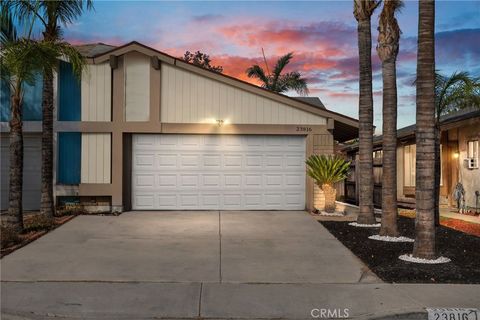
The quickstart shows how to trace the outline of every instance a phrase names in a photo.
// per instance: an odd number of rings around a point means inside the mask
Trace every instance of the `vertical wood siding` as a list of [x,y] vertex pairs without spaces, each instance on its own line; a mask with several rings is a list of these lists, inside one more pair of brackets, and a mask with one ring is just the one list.
[[175,123],[210,123],[220,119],[236,124],[299,124],[322,125],[326,124],[325,118],[285,105],[269,99],[193,73],[162,63],[161,96],[161,116],[162,122]]
[[108,63],[104,63],[97,65],[88,65],[82,75],[81,89],[82,93],[81,97],[82,113],[82,121],[111,121],[111,69]]
[[125,121],[149,121],[150,95],[150,58],[137,52],[132,53],[129,53],[124,56],[125,84]]
[[81,183],[111,183],[111,133],[82,133],[81,170]]
[[[75,77],[72,66],[71,64],[60,60],[59,68],[58,85],[58,120],[63,121],[81,121],[81,89],[80,80]],[[41,100],[41,92],[40,94],[40,102]]]

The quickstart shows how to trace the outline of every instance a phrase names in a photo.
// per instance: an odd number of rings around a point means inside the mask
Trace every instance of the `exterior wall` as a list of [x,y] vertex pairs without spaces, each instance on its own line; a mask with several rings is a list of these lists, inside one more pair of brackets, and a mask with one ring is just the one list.
[[[23,85],[23,94],[22,117],[24,121],[42,121],[42,101],[43,81],[43,77],[41,74],[37,74],[31,84],[25,83]],[[6,81],[2,79],[0,89],[0,121],[5,122],[10,120],[10,86]]]
[[193,73],[164,63],[162,67],[162,75],[161,116],[162,122],[173,123],[214,123],[218,119],[223,119],[225,123],[244,124],[293,124],[326,125],[326,118],[300,110],[291,107],[272,100]]
[[[334,146],[333,135],[326,132],[325,134],[317,134],[311,135],[311,138],[310,138],[312,146],[311,153],[307,152],[307,157],[312,154],[324,154],[329,155],[334,154]],[[312,199],[313,207],[308,207],[308,200],[307,203],[307,209],[311,210],[314,209],[323,209],[325,205],[324,193],[318,186],[314,184],[313,179],[307,176],[307,200],[310,193],[312,195]]]
[[480,140],[480,119],[476,119],[478,123],[458,128],[459,156],[458,160],[460,161],[459,170],[459,181],[462,183],[465,190],[465,203],[467,207],[475,208],[476,204],[476,200],[475,191],[480,192],[480,169],[468,169],[465,159],[467,158],[467,143],[471,140]]
[[125,80],[125,121],[149,121],[150,97],[150,61],[149,57],[134,51],[133,53],[129,53],[124,56]]
[[82,74],[81,89],[81,117],[82,121],[111,121],[111,84],[112,78],[110,65],[106,63],[95,65],[88,65]]
[[107,133],[82,133],[81,168],[81,183],[100,184],[110,183],[111,175],[111,134]]
[[[24,133],[24,156],[23,179],[23,195],[22,202],[24,210],[37,210],[40,208],[41,188],[41,133]],[[1,175],[0,184],[0,209],[4,210],[8,209],[9,185],[9,133],[2,133],[0,136],[0,151],[1,155],[0,160]]]

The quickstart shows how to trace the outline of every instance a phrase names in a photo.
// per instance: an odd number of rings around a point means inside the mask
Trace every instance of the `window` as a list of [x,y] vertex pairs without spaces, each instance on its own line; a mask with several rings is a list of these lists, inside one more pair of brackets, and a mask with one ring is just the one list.
[[76,78],[73,72],[73,68],[71,64],[60,60],[58,75],[58,121],[81,121],[81,89],[80,80]]
[[409,187],[413,187],[415,186],[415,182],[416,160],[416,146],[417,145],[413,144],[412,145],[408,145],[404,147],[404,186]]
[[467,150],[467,157],[470,158],[479,158],[478,147],[478,140],[471,140],[473,141],[468,141]]
[[77,132],[58,132],[58,150],[57,183],[67,185],[76,185],[80,183],[81,149],[81,133]]

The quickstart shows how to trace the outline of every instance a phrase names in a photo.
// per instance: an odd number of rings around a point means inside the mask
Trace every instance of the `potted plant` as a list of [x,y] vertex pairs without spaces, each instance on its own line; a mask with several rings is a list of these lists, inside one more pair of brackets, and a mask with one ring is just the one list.
[[348,175],[350,164],[351,163],[338,156],[322,155],[312,155],[306,160],[307,168],[307,173],[315,182],[321,190],[323,190],[325,198],[325,212],[330,213],[334,213],[335,211],[336,190],[334,186],[335,183],[344,180]]

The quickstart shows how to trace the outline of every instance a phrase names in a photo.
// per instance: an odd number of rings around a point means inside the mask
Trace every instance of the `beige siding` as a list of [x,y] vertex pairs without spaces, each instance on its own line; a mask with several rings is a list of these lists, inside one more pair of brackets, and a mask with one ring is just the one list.
[[162,64],[161,116],[162,122],[173,123],[213,123],[218,119],[223,119],[226,123],[241,124],[298,124],[321,125],[327,124],[325,118],[285,105],[261,96],[250,93],[228,85],[166,64]]
[[[321,135],[313,135],[313,154],[321,154],[330,155],[334,154],[333,144],[334,146],[333,136],[330,134],[325,134]],[[313,198],[314,208],[320,209],[320,210],[324,209],[325,204],[325,200],[323,191],[315,184],[313,186]]]
[[81,99],[82,121],[111,121],[111,69],[108,63],[104,63],[97,65],[88,65],[83,72],[81,84]]
[[125,75],[125,121],[149,121],[150,95],[150,61],[149,57],[139,53],[134,52],[125,55],[125,61],[124,65]]
[[82,156],[81,167],[81,183],[110,183],[111,177],[111,133],[82,133],[82,148],[81,152]]

